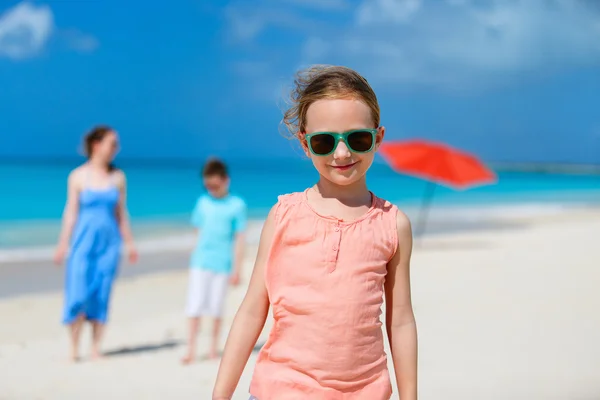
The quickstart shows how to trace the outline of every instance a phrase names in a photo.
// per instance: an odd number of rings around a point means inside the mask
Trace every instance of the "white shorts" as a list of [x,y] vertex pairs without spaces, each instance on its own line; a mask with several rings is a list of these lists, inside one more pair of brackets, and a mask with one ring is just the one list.
[[222,273],[218,273],[194,267],[190,268],[188,292],[186,308],[186,316],[191,317],[209,316],[217,318],[221,317],[226,295],[228,285],[229,275]]

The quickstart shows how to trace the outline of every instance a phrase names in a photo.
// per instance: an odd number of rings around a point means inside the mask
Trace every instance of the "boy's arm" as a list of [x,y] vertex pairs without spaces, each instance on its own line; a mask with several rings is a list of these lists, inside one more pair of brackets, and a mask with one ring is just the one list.
[[199,243],[201,232],[200,228],[196,227],[195,226],[193,230],[194,232],[194,239],[192,247],[193,249]]
[[231,399],[252,351],[264,326],[268,314],[269,304],[265,281],[265,272],[268,254],[274,234],[274,212],[272,208],[267,218],[262,231],[255,263],[247,292],[235,317],[226,342],[213,393],[213,399],[226,400]]
[[202,206],[202,200],[198,199],[191,214],[190,223],[192,225],[195,235],[195,243],[198,243],[199,238],[200,238],[202,222],[203,221],[202,214],[203,211]]
[[416,324],[412,306],[410,282],[410,262],[412,250],[412,234],[410,222],[404,213],[398,211],[397,223],[398,238],[399,242],[397,252],[388,264],[388,270],[385,285],[386,309],[386,326],[398,388],[399,396],[401,400],[417,400],[417,351],[418,345]]

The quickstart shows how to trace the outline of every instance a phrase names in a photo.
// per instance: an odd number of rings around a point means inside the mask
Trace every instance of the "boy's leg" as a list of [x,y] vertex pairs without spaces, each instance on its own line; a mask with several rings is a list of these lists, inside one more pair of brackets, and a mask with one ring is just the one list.
[[188,364],[194,361],[196,357],[196,346],[198,333],[200,326],[200,317],[206,308],[210,281],[207,275],[207,271],[197,268],[190,268],[189,277],[188,294],[186,308],[186,314],[188,318],[188,341],[187,350],[185,355],[181,360],[183,364]]
[[214,318],[214,322],[212,336],[212,341],[209,356],[212,358],[217,358],[219,353],[219,344],[222,322],[222,314],[226,297],[228,285],[229,275],[222,273],[214,273],[212,281],[212,285],[210,288],[210,313]]
[[195,360],[197,352],[196,348],[198,331],[199,331],[200,321],[200,317],[188,317],[188,329],[187,350],[184,356],[181,361],[183,364],[187,364],[191,363]]
[[215,317],[213,323],[213,330],[212,341],[209,356],[209,358],[214,359],[218,358],[219,354],[218,345],[219,347],[219,338],[221,330],[222,318],[218,317]]

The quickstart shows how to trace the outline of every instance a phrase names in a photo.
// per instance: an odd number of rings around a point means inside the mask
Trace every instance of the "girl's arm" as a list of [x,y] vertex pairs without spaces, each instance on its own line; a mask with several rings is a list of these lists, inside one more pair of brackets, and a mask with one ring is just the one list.
[[257,256],[247,292],[234,319],[225,347],[218,373],[213,393],[213,400],[230,400],[234,392],[252,351],[264,326],[268,314],[269,306],[268,296],[265,283],[265,272],[267,259],[274,232],[274,212],[272,208],[263,227],[259,244]]
[[118,206],[116,212],[116,216],[124,243],[129,254],[129,258],[131,262],[135,262],[137,258],[137,253],[135,249],[127,205],[127,187],[126,176],[122,171],[118,171],[117,181],[120,191],[120,196]]
[[61,264],[68,249],[70,240],[75,223],[76,222],[79,209],[79,203],[78,196],[79,192],[78,181],[79,171],[78,169],[71,172],[68,177],[67,184],[67,198],[63,213],[61,231],[59,237],[58,244],[55,256],[55,261],[57,264]]
[[396,253],[388,265],[388,271],[385,284],[386,310],[386,328],[389,340],[400,400],[417,400],[417,329],[412,307],[410,281],[410,262],[412,250],[412,234],[410,222],[404,213],[398,211],[397,226],[399,245]]

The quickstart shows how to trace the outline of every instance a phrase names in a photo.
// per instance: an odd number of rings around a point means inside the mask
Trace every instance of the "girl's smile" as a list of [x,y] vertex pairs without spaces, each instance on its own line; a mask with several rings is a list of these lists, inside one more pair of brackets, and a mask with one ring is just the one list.
[[355,162],[353,163],[340,166],[332,165],[330,166],[336,170],[342,171],[346,171],[350,169],[355,166],[359,162]]

